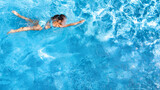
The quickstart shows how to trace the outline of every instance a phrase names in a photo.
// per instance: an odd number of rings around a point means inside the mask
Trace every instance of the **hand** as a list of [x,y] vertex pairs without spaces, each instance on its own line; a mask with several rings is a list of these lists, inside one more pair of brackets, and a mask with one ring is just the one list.
[[11,12],[17,16],[20,15],[15,11],[14,10]]
[[82,23],[86,20],[82,20],[80,21],[78,22],[81,23]]
[[14,33],[16,32],[12,29],[11,28],[11,32],[10,30],[7,34]]

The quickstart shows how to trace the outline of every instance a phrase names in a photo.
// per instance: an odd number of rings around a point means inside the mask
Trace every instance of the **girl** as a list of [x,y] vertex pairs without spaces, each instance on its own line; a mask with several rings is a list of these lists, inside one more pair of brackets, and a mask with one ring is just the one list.
[[40,21],[35,21],[33,20],[20,15],[20,14],[15,11],[12,11],[12,13],[21,18],[32,23],[34,25],[31,27],[22,27],[18,29],[14,30],[12,28],[12,30],[8,32],[8,34],[13,33],[25,31],[34,30],[42,30],[43,28],[48,29],[52,27],[66,27],[76,25],[84,22],[86,20],[81,20],[81,21],[69,24],[65,24],[67,19],[65,15],[61,14],[62,15],[56,15],[52,17],[51,18],[48,22]]

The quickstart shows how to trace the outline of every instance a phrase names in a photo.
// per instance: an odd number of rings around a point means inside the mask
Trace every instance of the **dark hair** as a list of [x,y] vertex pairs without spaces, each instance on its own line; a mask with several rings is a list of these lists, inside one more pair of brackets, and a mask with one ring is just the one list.
[[56,15],[52,17],[51,16],[51,20],[55,19],[62,20],[63,20],[67,17],[63,14],[59,15]]
[[55,16],[51,17],[51,20],[55,19],[59,17],[59,15],[53,15]]

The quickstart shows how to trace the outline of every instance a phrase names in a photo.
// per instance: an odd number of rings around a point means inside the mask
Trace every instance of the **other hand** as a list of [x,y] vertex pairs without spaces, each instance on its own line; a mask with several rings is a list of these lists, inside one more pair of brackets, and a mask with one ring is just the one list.
[[86,20],[82,20],[80,21],[78,22],[81,23],[82,23]]

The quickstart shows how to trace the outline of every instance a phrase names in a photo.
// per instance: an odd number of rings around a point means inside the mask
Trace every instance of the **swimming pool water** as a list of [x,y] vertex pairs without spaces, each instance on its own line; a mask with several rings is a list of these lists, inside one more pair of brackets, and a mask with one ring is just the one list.
[[[160,0],[0,0],[0,90],[136,90],[160,90]],[[87,20],[82,24],[75,26],[64,28],[54,28],[47,30],[21,32],[7,35],[7,32],[11,29],[15,29],[30,25],[10,12],[15,9],[20,14],[30,18],[39,20],[43,19],[47,19],[53,15],[62,13],[66,15],[68,19],[67,23],[71,23],[84,19]]]

